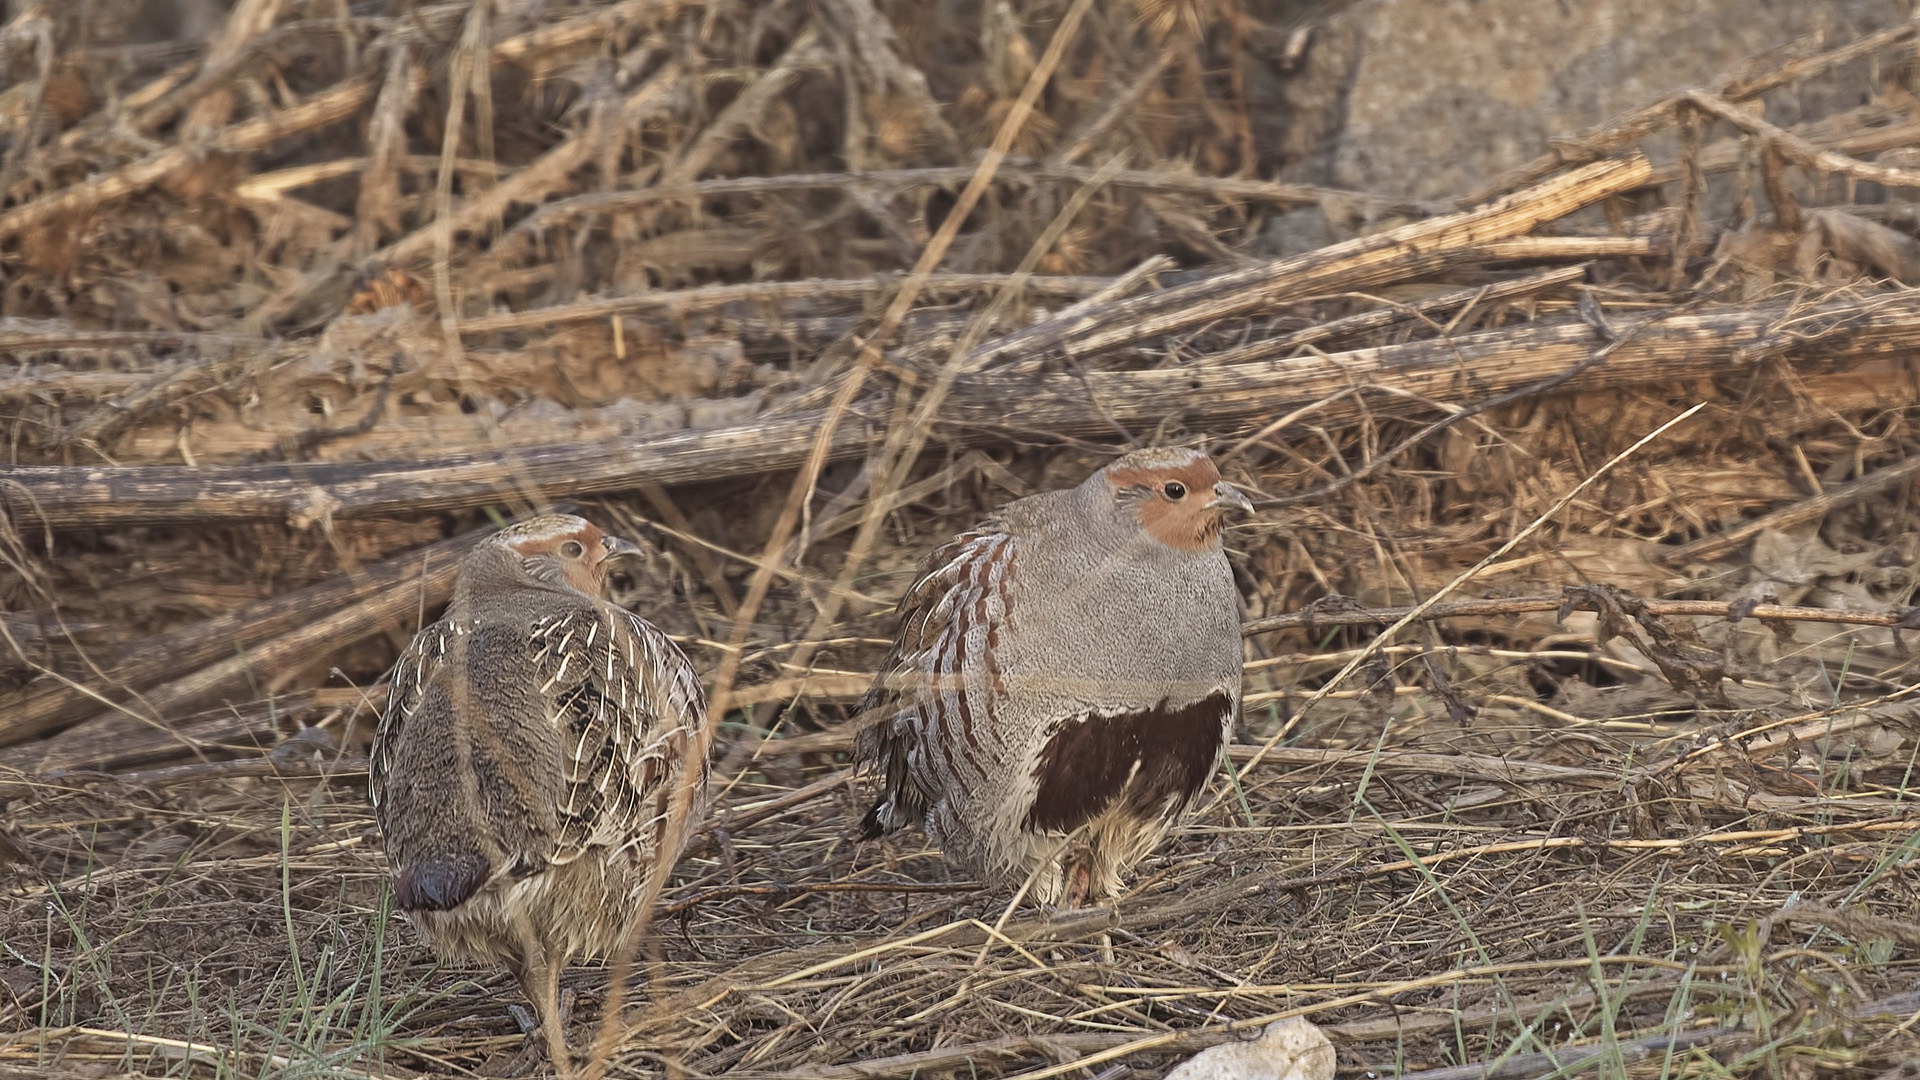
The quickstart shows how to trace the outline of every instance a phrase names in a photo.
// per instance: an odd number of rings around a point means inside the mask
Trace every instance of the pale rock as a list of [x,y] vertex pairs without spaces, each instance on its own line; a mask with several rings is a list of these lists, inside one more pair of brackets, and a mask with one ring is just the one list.
[[1255,1039],[1218,1045],[1200,1052],[1168,1073],[1166,1080],[1332,1080],[1335,1073],[1335,1053],[1332,1044],[1319,1028],[1302,1018],[1294,1017],[1273,1022]]

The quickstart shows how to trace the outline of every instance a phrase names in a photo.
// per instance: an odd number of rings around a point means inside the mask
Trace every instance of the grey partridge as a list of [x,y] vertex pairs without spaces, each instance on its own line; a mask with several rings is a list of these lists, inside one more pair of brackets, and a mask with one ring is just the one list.
[[855,761],[881,777],[881,791],[862,824],[866,839],[919,821],[952,860],[975,874],[1025,882],[1038,902],[1071,906],[1117,894],[1124,874],[1154,847],[1204,788],[1218,763],[1242,697],[1239,598],[1222,545],[1223,512],[1252,506],[1202,451],[1158,447],[1125,454],[1073,489],[1044,492],[1009,503],[985,522],[932,552],[900,603],[898,637],[873,686],[862,699]]
[[396,902],[442,958],[508,965],[533,1003],[555,1068],[569,1068],[558,991],[560,971],[576,956],[612,953],[634,921],[649,872],[677,860],[687,830],[668,835],[668,818],[678,784],[696,785],[686,822],[697,821],[704,801],[709,740],[703,696],[693,668],[678,648],[650,623],[607,600],[608,561],[638,548],[576,516],[554,514],[516,523],[483,540],[464,559],[445,616],[419,632],[396,664],[370,756],[370,794],[389,863]]

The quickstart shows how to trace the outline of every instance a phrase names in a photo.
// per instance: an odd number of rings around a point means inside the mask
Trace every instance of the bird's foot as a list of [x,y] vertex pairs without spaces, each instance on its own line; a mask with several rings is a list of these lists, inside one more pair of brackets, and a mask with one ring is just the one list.
[[[522,1045],[511,1057],[499,1062],[491,1061],[482,1066],[481,1074],[489,1077],[516,1078],[529,1076],[550,1056],[538,1017],[534,1010],[525,1005],[514,1003],[507,1006],[508,1011],[523,1036]],[[566,1029],[579,994],[571,988],[562,988],[559,997],[559,1013],[562,1029]],[[549,1070],[558,1073],[560,1069]]]
[[536,1024],[535,1030],[527,1034],[520,1048],[509,1057],[502,1058],[498,1056],[485,1062],[477,1072],[483,1076],[509,1080],[536,1075],[574,1076],[573,1062],[569,1062],[564,1070],[555,1067],[551,1061],[547,1045]]
[[1085,906],[1092,891],[1093,883],[1092,852],[1089,846],[1081,842],[1077,842],[1070,846],[1064,860],[1065,886],[1062,898],[1058,906],[1062,910],[1073,910]]
[[1109,904],[1091,904],[1083,906],[1070,908],[1063,905],[1041,905],[1039,911],[1055,927],[1085,926],[1101,922],[1112,922],[1115,918],[1115,909]]
[[530,1076],[547,1057],[544,1045],[536,1035],[528,1038],[518,1050],[509,1057],[496,1056],[485,1061],[478,1071],[479,1075],[492,1078],[518,1078]]
[[483,1063],[478,1071],[481,1076],[499,1078],[516,1078],[529,1076],[547,1059],[548,1053],[539,1022],[533,1010],[518,1003],[507,1005],[508,1013],[524,1037],[520,1046],[511,1056],[497,1054]]

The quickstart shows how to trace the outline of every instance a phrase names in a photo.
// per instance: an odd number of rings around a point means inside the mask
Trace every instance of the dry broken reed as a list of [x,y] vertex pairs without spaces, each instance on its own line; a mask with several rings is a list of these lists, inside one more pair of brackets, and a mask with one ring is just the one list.
[[[501,973],[437,969],[389,908],[361,770],[369,702],[398,642],[447,595],[454,558],[492,520],[560,499],[659,549],[624,597],[684,640],[721,698],[717,815],[671,878],[594,1070],[699,1076],[1154,1075],[1178,1055],[1283,1014],[1327,1024],[1347,1072],[1874,1075],[1915,1057],[1919,731],[1908,647],[1920,530],[1911,498],[1920,318],[1910,214],[1920,110],[1901,82],[1917,27],[1768,57],[1573,139],[1451,206],[1262,180],[1239,77],[1247,34],[1282,35],[1230,1],[987,5],[964,29],[870,0],[367,5],[238,0],[202,49],[135,42],[129,2],[20,6],[3,34],[0,393],[11,457],[0,479],[0,1033],[0,1072],[390,1076],[499,1070],[519,1051]],[[856,846],[848,711],[884,645],[890,605],[922,550],[1004,499],[1076,480],[1117,445],[1203,440],[1266,509],[1228,539],[1247,601],[1247,720],[1214,798],[1111,912],[1049,917],[951,873],[914,836]],[[1813,78],[1851,80],[1868,104],[1784,129],[1765,120],[1764,96]],[[1276,214],[1323,215],[1340,242],[1288,254],[1267,241]],[[570,972],[584,1022],[622,1000],[602,967]]]

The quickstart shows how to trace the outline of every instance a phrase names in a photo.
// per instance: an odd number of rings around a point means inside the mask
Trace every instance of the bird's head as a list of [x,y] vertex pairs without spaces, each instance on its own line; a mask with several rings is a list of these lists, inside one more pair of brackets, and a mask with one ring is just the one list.
[[586,519],[567,514],[547,514],[515,523],[483,541],[482,548],[491,548],[516,558],[524,574],[542,582],[566,585],[590,597],[606,597],[608,562],[620,556],[637,553],[640,549],[632,541],[608,535]]
[[1107,465],[1095,478],[1109,486],[1116,507],[1132,514],[1149,536],[1172,548],[1195,552],[1207,550],[1218,542],[1226,510],[1252,512],[1253,508],[1246,495],[1222,479],[1216,464],[1204,452],[1190,448],[1168,447],[1131,451]]

